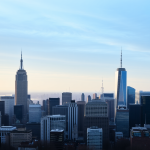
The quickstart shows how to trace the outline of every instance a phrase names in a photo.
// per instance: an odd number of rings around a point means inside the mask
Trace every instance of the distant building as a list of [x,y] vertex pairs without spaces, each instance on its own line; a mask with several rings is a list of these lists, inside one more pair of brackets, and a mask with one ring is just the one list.
[[52,108],[53,106],[60,105],[60,98],[49,98],[48,103],[48,115],[52,115]]
[[61,130],[65,130],[63,131],[66,132],[66,116],[62,115],[50,115],[46,116],[42,118],[41,119],[41,141],[44,142],[50,142],[50,131],[53,130],[57,129]]
[[54,148],[58,150],[63,150],[64,148],[64,130],[61,130],[57,129],[55,130],[51,130],[50,133],[50,144],[51,142],[52,146],[56,147]]
[[78,135],[79,137],[83,137],[83,127],[84,121],[84,117],[85,103],[86,105],[85,101],[77,101],[78,111]]
[[23,105],[15,105],[14,108],[14,115],[16,116],[16,120],[20,121],[20,123],[22,123],[23,115]]
[[29,108],[29,122],[35,122],[39,123],[41,120],[41,105],[39,104],[33,104],[31,105],[30,103]]
[[115,132],[115,141],[116,143],[119,139],[123,138],[123,132]]
[[90,102],[91,101],[91,97],[92,96],[88,95],[87,100],[87,102]]
[[12,122],[14,114],[14,97],[12,96],[1,96],[0,99],[0,101],[5,101],[5,114],[8,114],[9,116],[9,125],[12,125]]
[[135,104],[135,89],[129,86],[127,86],[127,106],[129,109],[129,104]]
[[69,104],[68,111],[68,139],[70,140],[74,139],[73,140],[78,138],[78,107],[76,102],[75,104],[75,100],[71,100],[71,103]]
[[22,129],[17,129],[10,132],[10,145],[13,147],[18,148],[18,147],[21,143],[22,142],[27,141],[29,141],[27,142],[32,141],[32,131],[31,130],[27,130],[24,128],[20,128]]
[[130,131],[130,143],[131,147],[134,147],[135,146],[142,149],[143,147],[144,149],[145,150],[149,150],[150,146],[150,132],[146,129],[148,128],[142,127],[132,127],[132,129]]
[[99,128],[94,126],[90,128],[87,128],[87,146],[90,148],[94,148],[94,150],[102,150],[103,146],[103,132],[102,128]]
[[119,132],[123,132],[123,136],[127,138],[129,137],[129,110],[123,109],[117,109],[116,118],[116,131]]
[[11,131],[16,130],[16,127],[10,126],[1,126],[0,129],[0,143],[7,143],[7,139],[6,138],[8,137],[5,137],[9,135]]
[[141,104],[141,97],[144,96],[150,96],[150,91],[136,91],[135,96],[135,103],[137,104]]
[[85,96],[83,92],[81,95],[81,101],[85,101]]
[[93,95],[93,99],[97,99],[97,93],[94,93]]
[[22,55],[21,53],[20,69],[17,71],[15,85],[15,105],[21,105],[25,106],[23,108],[23,120],[25,124],[27,121],[27,108],[28,92],[28,87],[27,74],[25,70],[23,68],[23,64]]
[[68,103],[70,103],[72,99],[72,93],[68,92],[63,92],[62,95],[62,105]]
[[48,114],[48,98],[47,100],[43,100],[43,109],[45,112],[47,116]]

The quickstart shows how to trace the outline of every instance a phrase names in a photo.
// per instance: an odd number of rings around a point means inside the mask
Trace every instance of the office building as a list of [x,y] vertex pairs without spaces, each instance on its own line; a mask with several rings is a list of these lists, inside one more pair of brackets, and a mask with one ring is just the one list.
[[102,93],[100,96],[101,100],[102,98],[107,99],[114,99],[114,93]]
[[33,104],[31,105],[30,103],[29,108],[29,122],[35,122],[40,123],[41,119],[41,105],[39,104]]
[[[122,68],[122,51],[121,53],[121,67],[117,69],[116,74],[115,89],[115,96],[116,102],[115,101],[115,106],[117,109],[119,105],[125,105],[123,106],[127,107],[127,72],[125,68]],[[116,115],[116,112],[115,113]]]
[[15,130],[14,130],[10,132],[10,145],[13,147],[18,148],[18,147],[21,143],[22,142],[26,142],[24,141],[28,142],[32,141],[32,131],[30,130],[26,130],[26,128],[20,128]]
[[27,122],[27,108],[28,92],[28,87],[27,74],[25,70],[23,68],[23,62],[22,55],[21,53],[20,69],[17,71],[15,85],[15,105],[23,105],[23,121],[26,122]]
[[7,138],[6,140],[7,136],[8,135],[9,135],[11,131],[15,130],[16,128],[17,127],[9,126],[1,126],[0,129],[0,143],[7,143]]
[[85,96],[83,92],[81,95],[81,101],[85,101]]
[[115,142],[116,142],[122,138],[123,138],[123,132],[115,132]]
[[83,129],[84,117],[85,103],[86,105],[85,101],[77,101],[78,111],[78,137],[83,137]]
[[148,128],[142,127],[132,127],[132,129],[130,131],[130,144],[132,149],[135,145],[136,148],[144,149],[145,150],[149,150],[150,146],[150,132],[146,129]]
[[94,93],[93,95],[93,99],[97,99],[97,93]]
[[66,133],[65,134],[67,139],[68,137],[68,105],[55,105],[57,106],[53,106],[52,111],[52,115],[62,115],[66,116]]
[[103,132],[102,128],[99,128],[94,126],[90,128],[87,128],[87,145],[88,147],[93,149],[94,147],[94,150],[102,150],[103,146]]
[[87,102],[90,102],[91,101],[91,97],[92,96],[88,95],[87,100]]
[[75,100],[71,100],[71,102],[68,107],[68,139],[70,140],[74,139],[73,140],[78,138],[78,107],[76,102],[75,104]]
[[50,144],[51,142],[52,146],[56,147],[54,148],[58,150],[63,150],[64,148],[64,130],[61,130],[57,129],[55,130],[51,130],[50,133]]
[[49,98],[48,103],[48,115],[52,115],[52,108],[53,106],[60,105],[60,98]]
[[136,91],[135,96],[135,103],[137,104],[141,104],[141,97],[144,96],[150,96],[150,91]]
[[0,113],[0,128],[1,126],[1,111]]
[[50,115],[46,116],[42,118],[41,119],[41,141],[44,142],[50,142],[50,131],[53,130],[57,129],[61,130],[65,130],[63,131],[66,132],[66,116],[62,115]]
[[43,100],[43,109],[45,112],[47,116],[48,114],[48,98],[47,100]]
[[132,127],[141,126],[141,120],[142,110],[142,106],[139,104],[129,104],[129,132],[131,128],[132,130]]
[[23,117],[23,105],[15,105],[14,108],[14,114],[16,117],[16,122],[17,120],[21,123],[22,123]]
[[135,104],[135,89],[129,86],[127,86],[127,106],[129,109],[129,104]]
[[40,123],[33,122],[31,123],[28,122],[25,127],[26,127],[27,130],[31,130],[32,132],[32,138],[39,140],[40,140],[40,132],[41,128],[40,127]]
[[12,96],[1,96],[0,99],[0,101],[4,101],[5,103],[5,114],[8,114],[9,116],[9,125],[12,125],[12,122],[14,114],[14,97]]
[[116,131],[118,132],[122,132],[124,137],[128,138],[129,136],[129,110],[125,109],[117,109],[116,116]]
[[89,102],[86,104],[85,113],[85,115],[90,117],[94,116],[93,117],[99,116],[100,117],[108,117],[108,114],[107,103],[101,100],[93,100]]
[[72,99],[72,93],[68,92],[63,92],[62,95],[62,105],[68,103],[70,103]]

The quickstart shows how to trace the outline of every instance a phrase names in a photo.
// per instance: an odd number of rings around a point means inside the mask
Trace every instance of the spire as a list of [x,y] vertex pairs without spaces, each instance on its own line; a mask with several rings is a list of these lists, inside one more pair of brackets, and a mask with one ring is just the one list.
[[[102,96],[104,91],[103,82],[103,78],[102,81],[102,88],[101,86],[102,92]],[[103,95],[103,97],[104,97],[104,96]]]
[[122,69],[122,47],[121,49],[121,56],[120,65]]
[[21,50],[21,55],[20,66],[20,70],[23,70],[23,61],[22,56],[22,52]]

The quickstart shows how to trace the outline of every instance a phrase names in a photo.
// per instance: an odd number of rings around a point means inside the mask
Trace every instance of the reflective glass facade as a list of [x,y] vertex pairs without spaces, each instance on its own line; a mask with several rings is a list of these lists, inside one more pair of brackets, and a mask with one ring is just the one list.
[[135,104],[135,89],[129,86],[127,86],[127,106],[129,109],[129,104]]
[[127,97],[127,73],[125,69],[126,68],[118,68],[116,72],[116,82],[115,80],[116,84],[115,87],[115,91],[116,107],[118,107],[119,105],[123,105],[127,106],[127,99],[126,101]]

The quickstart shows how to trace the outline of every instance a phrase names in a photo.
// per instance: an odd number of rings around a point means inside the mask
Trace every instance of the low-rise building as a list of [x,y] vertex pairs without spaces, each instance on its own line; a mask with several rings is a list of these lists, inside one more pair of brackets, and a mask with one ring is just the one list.
[[90,128],[87,128],[87,146],[89,146],[89,148],[93,148],[95,150],[102,150],[103,144],[103,132],[102,128],[99,128],[94,126]]

